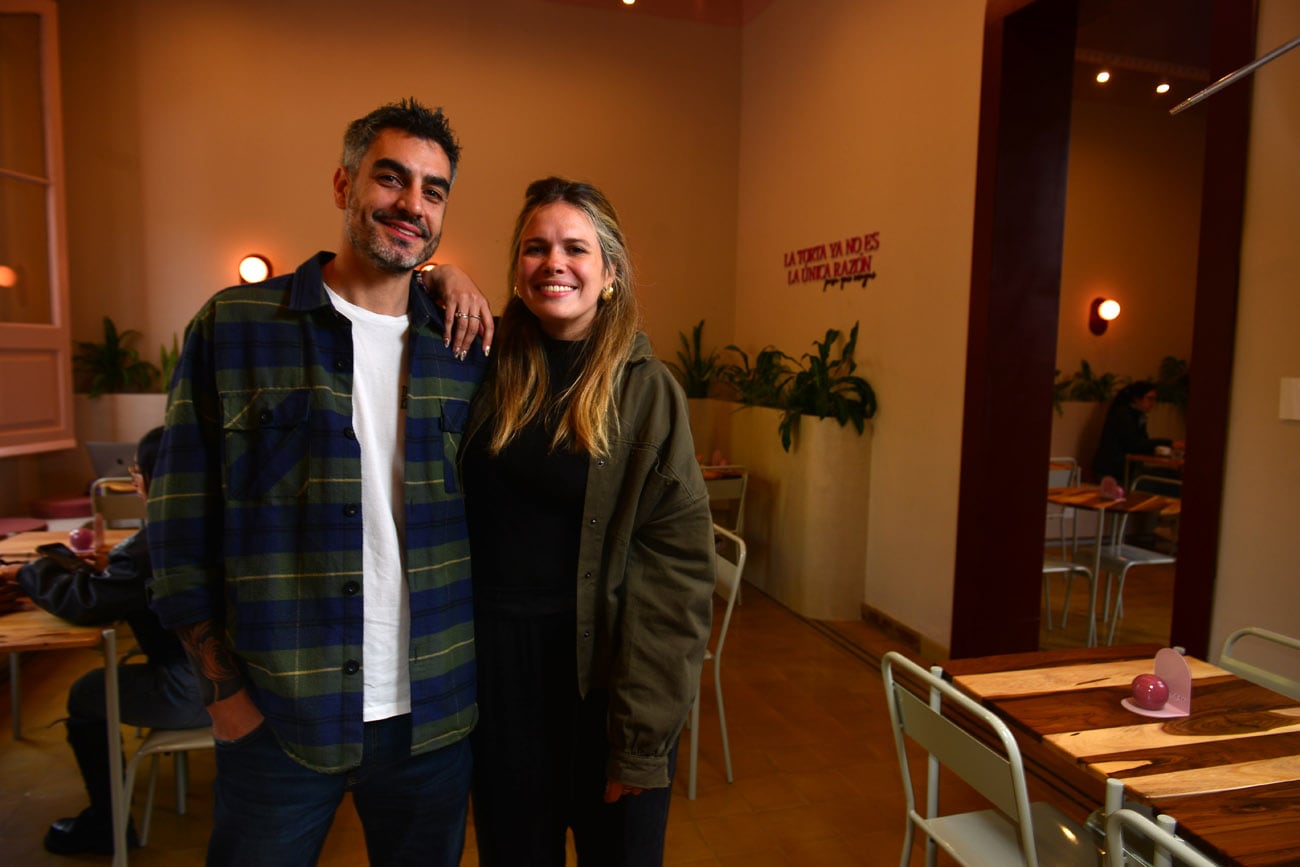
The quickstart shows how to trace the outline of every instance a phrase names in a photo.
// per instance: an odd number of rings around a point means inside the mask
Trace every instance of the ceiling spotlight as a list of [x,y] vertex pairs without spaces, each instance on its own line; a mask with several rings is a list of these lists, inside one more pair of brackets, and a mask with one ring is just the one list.
[[1160,82],[1156,87],[1156,94],[1163,94],[1168,93],[1170,89],[1170,85],[1166,82]]
[[1096,81],[1102,84],[1107,83],[1110,79],[1110,73],[1106,70],[1100,70],[1096,76]]

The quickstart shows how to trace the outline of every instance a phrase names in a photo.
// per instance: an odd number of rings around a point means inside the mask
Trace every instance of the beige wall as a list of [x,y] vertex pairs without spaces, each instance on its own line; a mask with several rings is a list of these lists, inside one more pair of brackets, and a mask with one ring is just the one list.
[[[1300,50],[1294,50],[1253,75],[1253,112],[1236,346],[1234,362],[1221,543],[1211,642],[1216,649],[1231,630],[1244,625],[1257,625],[1300,636],[1300,472],[1300,422],[1278,420],[1279,379],[1300,376],[1300,343],[1294,331],[1300,320],[1300,298],[1295,275],[1300,272],[1300,247],[1294,238],[1300,222],[1300,107]],[[1258,53],[1262,54],[1300,34],[1300,5],[1286,0],[1264,0],[1260,5]],[[1300,678],[1300,658],[1278,655],[1273,664]]]
[[[527,0],[460,3],[419,0],[185,0],[62,0],[59,5],[63,71],[73,338],[97,339],[102,315],[145,333],[140,347],[151,360],[214,291],[237,280],[234,263],[246,252],[266,253],[280,272],[341,241],[341,213],[333,207],[330,184],[346,123],[381,103],[410,95],[446,109],[465,147],[438,258],[464,265],[499,310],[505,302],[506,242],[527,182],[553,172],[586,179],[604,188],[621,212],[639,272],[646,331],[663,354],[671,354],[680,330],[702,317],[720,323],[729,320],[734,303],[740,32],[735,28]],[[38,490],[76,487],[84,473],[80,455],[64,453],[0,466],[3,513],[22,511]]]
[[[1089,100],[1077,100],[1073,103],[1057,355],[1057,366],[1064,377],[1074,373],[1085,358],[1097,373],[1108,371],[1134,379],[1153,376],[1166,354],[1190,361],[1198,242],[1204,131],[1203,114],[1187,112],[1171,118],[1162,111]],[[1098,296],[1116,298],[1123,305],[1121,314],[1100,337],[1088,329],[1089,303]]]
[[[750,350],[770,343],[798,355],[831,326],[845,331],[861,322],[857,359],[878,393],[881,409],[874,424],[869,536],[863,585],[865,602],[946,646],[951,610],[973,210],[983,4],[925,0],[907,3],[824,0],[813,5],[793,0],[777,0],[744,30],[736,340]],[[875,281],[824,290],[819,282],[788,285],[783,252],[879,230],[881,247],[874,253]]]

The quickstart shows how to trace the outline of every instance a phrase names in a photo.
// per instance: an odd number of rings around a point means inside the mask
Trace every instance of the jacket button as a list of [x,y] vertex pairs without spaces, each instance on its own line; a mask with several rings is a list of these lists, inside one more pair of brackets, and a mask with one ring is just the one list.
[[598,523],[598,519],[596,518],[591,518],[589,522],[591,526],[596,526]]
[[353,427],[349,426],[343,430],[343,434],[347,439],[352,440],[356,440],[356,435],[355,431]]
[[589,640],[591,636],[591,630],[584,630],[581,637],[585,640]]
[[592,577],[592,572],[588,571],[583,576],[584,580],[590,580]]
[[358,582],[354,581],[348,581],[343,585],[342,592],[347,596],[355,596],[360,590],[360,586]]
[[359,506],[355,504],[346,504],[343,509],[343,513],[345,517],[355,517],[359,511]]
[[258,419],[261,424],[268,424],[273,420],[274,414],[269,410],[264,410],[259,413]]
[[606,458],[598,458],[596,462],[596,467],[603,467],[606,463]]
[[344,673],[348,675],[355,675],[360,669],[360,664],[355,660],[349,660],[344,664],[343,669]]

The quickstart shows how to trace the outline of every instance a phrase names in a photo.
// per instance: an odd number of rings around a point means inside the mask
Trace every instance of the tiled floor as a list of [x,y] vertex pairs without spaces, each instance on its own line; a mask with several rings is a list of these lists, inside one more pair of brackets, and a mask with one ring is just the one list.
[[[767,865],[896,865],[902,837],[902,798],[878,668],[879,655],[898,646],[863,623],[820,623],[803,620],[751,587],[746,590],[744,604],[736,609],[723,661],[724,687],[735,775],[733,785],[724,781],[717,717],[711,689],[703,691],[698,799],[686,798],[687,759],[685,739],[671,808],[666,861],[670,864]],[[102,858],[66,859],[44,853],[40,839],[50,819],[75,813],[85,801],[58,719],[67,687],[77,674],[98,664],[93,652],[30,653],[24,662],[23,740],[11,742],[8,694],[0,700],[0,863],[29,865],[107,862]],[[175,813],[170,760],[163,765],[149,846],[132,852],[133,865],[201,865],[211,810],[212,753],[192,753],[189,813],[180,817]],[[321,863],[341,867],[364,863],[364,846],[355,812],[345,803],[334,823]],[[1128,623],[1142,620],[1136,581],[1126,595]],[[477,864],[471,830],[463,865]],[[1055,632],[1057,639],[1082,629],[1081,613],[1066,633]],[[136,817],[144,797],[144,780],[137,785]],[[1077,588],[1074,611],[1082,612],[1082,591]],[[912,864],[923,863],[919,846]],[[970,798],[953,789],[957,801]]]

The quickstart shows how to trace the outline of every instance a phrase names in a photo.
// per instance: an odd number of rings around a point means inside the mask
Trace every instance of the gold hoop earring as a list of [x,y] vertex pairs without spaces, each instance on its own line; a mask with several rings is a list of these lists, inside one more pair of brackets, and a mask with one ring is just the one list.
[[515,297],[520,297],[520,295],[518,291],[517,285],[513,285],[515,286],[512,286],[512,292]]
[[606,287],[601,293],[602,298],[606,301],[608,301],[613,298],[614,294],[614,289],[612,285]]

